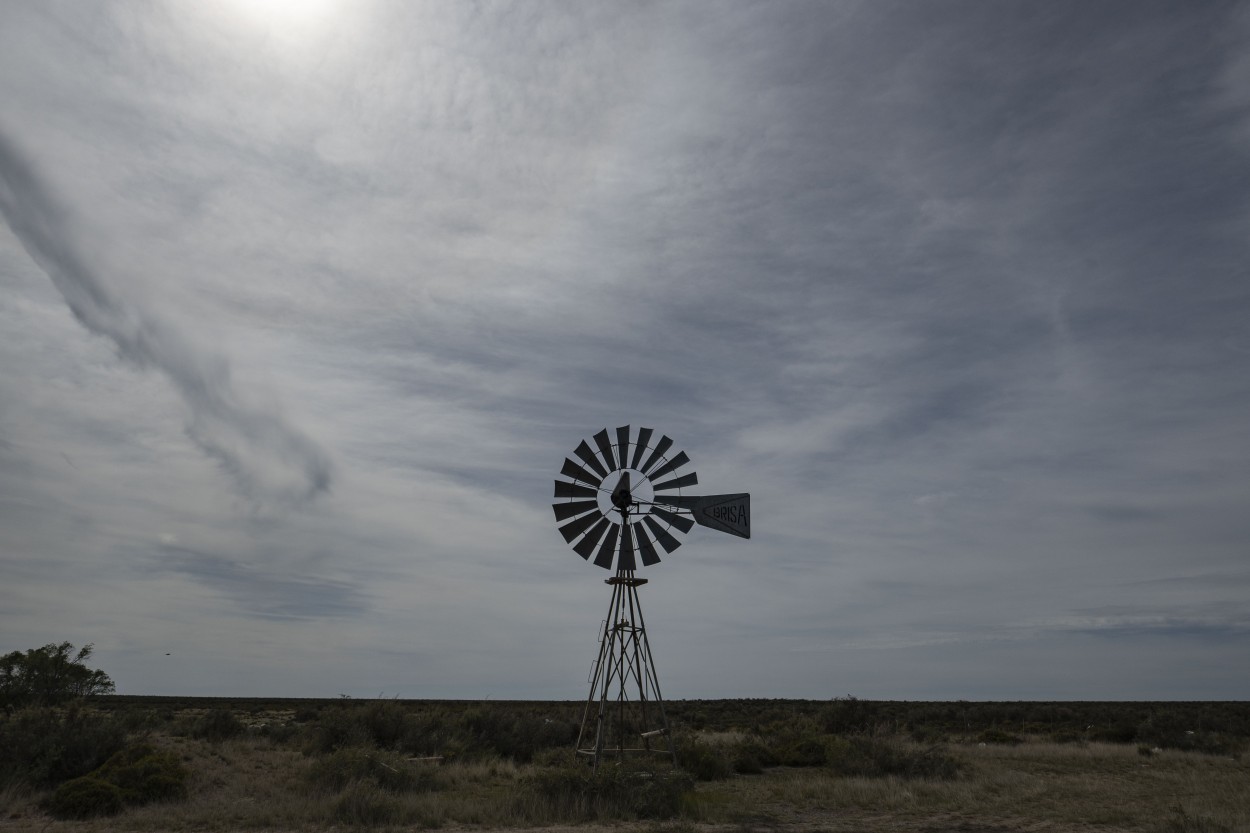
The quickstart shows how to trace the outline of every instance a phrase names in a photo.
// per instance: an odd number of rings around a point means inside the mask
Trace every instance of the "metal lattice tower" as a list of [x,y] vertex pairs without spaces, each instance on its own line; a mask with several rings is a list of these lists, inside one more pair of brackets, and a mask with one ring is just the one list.
[[626,754],[662,752],[676,762],[675,751],[647,635],[637,590],[648,579],[635,577],[632,572],[619,571],[617,575],[604,581],[614,588],[600,639],[600,649],[590,680],[591,684],[577,744],[577,755],[587,756],[594,766],[605,756],[623,759]]

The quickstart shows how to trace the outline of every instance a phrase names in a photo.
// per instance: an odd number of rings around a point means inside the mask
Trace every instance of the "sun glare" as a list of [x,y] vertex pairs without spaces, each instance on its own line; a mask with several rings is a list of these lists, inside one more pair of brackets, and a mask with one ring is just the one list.
[[255,22],[272,27],[282,27],[287,26],[301,28],[323,22],[336,4],[335,0],[231,0],[231,4],[245,17]]

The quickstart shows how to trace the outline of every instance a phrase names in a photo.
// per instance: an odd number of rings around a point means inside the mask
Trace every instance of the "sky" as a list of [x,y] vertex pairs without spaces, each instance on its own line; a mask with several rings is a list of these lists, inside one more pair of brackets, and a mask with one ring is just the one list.
[[120,693],[162,695],[543,699],[584,699],[611,588],[559,535],[550,505],[563,460],[601,428],[650,426],[690,456],[701,494],[751,493],[751,540],[696,527],[639,590],[663,696],[1001,700],[1245,698],[1250,678],[1250,6],[1234,2],[742,2],[428,3],[363,0],[80,3],[4,0],[0,15],[0,651],[88,642]]

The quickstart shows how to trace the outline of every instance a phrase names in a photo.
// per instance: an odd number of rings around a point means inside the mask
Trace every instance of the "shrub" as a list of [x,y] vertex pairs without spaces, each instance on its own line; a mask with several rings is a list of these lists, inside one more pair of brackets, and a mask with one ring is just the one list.
[[47,706],[56,705],[76,698],[109,693],[114,690],[114,682],[102,671],[88,668],[84,663],[92,655],[93,647],[90,643],[84,646],[74,656],[72,643],[62,642],[23,652],[15,651],[0,657],[0,707],[9,712],[25,706]]
[[922,750],[911,749],[897,742],[874,737],[861,736],[839,741],[831,747],[828,766],[839,774],[848,776],[871,777],[895,776],[905,778],[954,779],[958,774],[958,766],[956,761],[936,747],[929,747]]
[[102,816],[116,815],[124,808],[120,789],[115,785],[104,780],[93,776],[84,776],[67,781],[60,785],[51,796],[42,803],[42,808],[56,819],[86,819]]
[[427,769],[415,767],[398,753],[363,747],[339,750],[314,762],[306,773],[306,781],[312,788],[333,792],[345,790],[352,784],[367,783],[391,793],[404,793],[427,792],[439,789],[441,785],[435,773]]
[[879,718],[880,704],[863,700],[849,695],[844,698],[836,698],[823,710],[822,719],[824,732],[831,734],[855,734],[869,732],[874,729]]
[[286,745],[302,735],[301,727],[292,723],[271,723],[262,726],[256,731],[259,736],[267,738],[276,744]]
[[697,741],[679,744],[676,750],[678,765],[700,781],[711,781],[727,779],[732,773],[731,764],[719,750]]
[[1137,739],[1137,725],[1127,719],[1121,719],[1115,723],[1093,729],[1090,734],[1090,740],[1115,743],[1130,743]]
[[119,723],[106,716],[90,713],[72,705],[68,709],[36,708],[25,709],[0,722],[0,784],[24,782],[35,787],[50,787],[89,773],[122,748],[125,742],[125,730]]
[[319,714],[310,734],[305,750],[307,754],[332,752],[339,749],[364,746],[372,743],[372,739],[367,728],[359,718],[359,710],[345,707],[324,708]]
[[781,763],[788,766],[803,767],[821,766],[826,763],[828,755],[825,743],[820,739],[813,737],[807,737],[790,743],[782,749],[779,756]]
[[102,779],[118,787],[123,802],[129,806],[139,806],[153,802],[185,799],[187,792],[186,782],[189,774],[176,757],[169,753],[159,751],[147,744],[136,744],[116,753],[103,765],[92,773],[92,777]]
[[1018,745],[1023,742],[1023,738],[999,729],[986,729],[980,733],[977,738],[977,742],[988,744],[1011,745]]
[[770,750],[757,740],[747,740],[734,745],[731,751],[731,765],[734,771],[739,774],[761,774],[766,766],[776,765],[777,760]]
[[947,736],[945,732],[940,729],[924,724],[918,724],[911,727],[910,734],[911,738],[918,743],[927,744],[942,742],[947,741]]
[[193,722],[190,729],[190,736],[216,743],[238,736],[246,731],[244,724],[236,718],[231,710],[224,708],[218,708],[207,711]]
[[406,733],[408,713],[399,703],[389,700],[376,700],[368,703],[363,710],[358,710],[360,724],[364,732],[373,744],[386,749],[397,748]]

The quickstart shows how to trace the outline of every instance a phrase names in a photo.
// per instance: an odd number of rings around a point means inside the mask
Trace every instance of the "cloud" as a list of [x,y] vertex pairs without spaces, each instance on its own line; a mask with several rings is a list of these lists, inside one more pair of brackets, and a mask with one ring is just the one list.
[[317,578],[284,576],[223,556],[179,545],[162,543],[159,548],[163,569],[183,574],[222,593],[252,615],[267,619],[336,618],[355,615],[367,609],[367,600],[363,591],[351,583]]
[[224,357],[206,351],[178,332],[174,325],[136,295],[112,286],[69,241],[69,219],[14,145],[0,133],[0,212],[26,251],[52,281],[77,319],[90,331],[111,340],[122,357],[141,368],[158,370],[171,382],[191,412],[186,431],[190,439],[229,474],[242,494],[255,501],[308,499],[331,489],[332,466],[327,453],[279,414],[251,402],[232,383],[230,366]]

